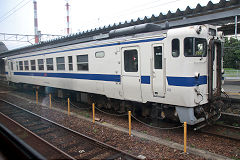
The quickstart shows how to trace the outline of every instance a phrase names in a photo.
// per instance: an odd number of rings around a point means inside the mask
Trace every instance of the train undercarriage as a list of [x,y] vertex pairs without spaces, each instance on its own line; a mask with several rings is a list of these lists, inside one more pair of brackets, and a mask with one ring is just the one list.
[[224,106],[223,102],[218,97],[207,104],[189,108],[190,107],[185,107],[166,104],[152,103],[147,103],[145,104],[137,102],[129,101],[124,101],[115,99],[107,98],[106,96],[73,91],[54,88],[41,86],[35,86],[27,84],[10,83],[10,85],[13,85],[26,91],[29,90],[33,91],[38,90],[38,92],[46,95],[51,93],[55,97],[65,99],[71,96],[71,101],[73,101],[88,104],[89,106],[93,103],[100,109],[116,114],[124,114],[131,110],[134,116],[139,116],[145,119],[150,119],[154,121],[165,120],[170,121],[176,123],[187,121],[189,125],[193,125],[197,124],[203,126],[210,124],[220,118],[221,110]]

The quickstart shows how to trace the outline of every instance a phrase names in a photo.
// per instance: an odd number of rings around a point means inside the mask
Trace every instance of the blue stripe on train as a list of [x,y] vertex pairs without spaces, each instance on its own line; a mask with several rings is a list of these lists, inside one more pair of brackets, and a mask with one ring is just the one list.
[[[49,77],[62,78],[79,79],[94,80],[105,81],[120,82],[121,80],[121,79],[120,75],[116,75],[100,74],[87,74],[69,73],[52,73],[34,72],[14,72],[14,75],[29,76]],[[207,76],[200,76],[198,79],[194,77],[169,77],[168,75],[167,80],[169,85],[175,86],[179,86],[190,87],[198,85],[207,84]],[[150,76],[141,76],[141,83],[144,84],[150,84]]]
[[120,82],[120,75],[115,75],[99,74],[83,74],[67,73],[49,73],[33,72],[14,72],[14,75],[31,76],[49,77],[63,78],[78,79],[94,80],[107,81]]
[[169,85],[178,86],[192,87],[195,86],[200,85],[207,84],[207,76],[200,76],[199,78],[191,77],[172,77],[168,76],[167,79]]

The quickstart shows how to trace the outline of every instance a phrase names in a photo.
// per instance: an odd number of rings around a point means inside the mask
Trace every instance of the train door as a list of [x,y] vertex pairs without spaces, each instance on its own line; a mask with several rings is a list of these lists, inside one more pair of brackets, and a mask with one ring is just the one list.
[[160,97],[164,97],[165,95],[165,75],[164,64],[165,66],[164,57],[163,48],[163,44],[154,44],[152,48],[153,52],[153,61],[152,65],[153,65],[152,77],[153,87],[152,85],[153,92],[153,96]]
[[140,69],[140,65],[139,48],[137,47],[127,47],[122,49],[122,73],[121,79],[123,90],[124,99],[136,101],[142,101],[141,90],[141,86]]

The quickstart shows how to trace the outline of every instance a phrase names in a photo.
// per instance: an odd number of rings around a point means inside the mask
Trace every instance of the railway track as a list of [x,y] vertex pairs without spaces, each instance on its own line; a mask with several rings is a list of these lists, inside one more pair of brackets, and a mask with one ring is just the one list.
[[127,153],[123,151],[117,149],[109,145],[96,140],[75,131],[67,128],[63,126],[45,118],[38,115],[22,108],[9,102],[0,99],[0,112],[15,121],[43,139],[50,143],[57,148],[67,155],[76,159],[139,159],[135,156]]
[[231,139],[240,141],[240,115],[233,114],[227,113],[222,113],[222,115],[220,119],[214,124],[209,126],[203,127],[205,128],[200,129],[201,132],[214,135]]

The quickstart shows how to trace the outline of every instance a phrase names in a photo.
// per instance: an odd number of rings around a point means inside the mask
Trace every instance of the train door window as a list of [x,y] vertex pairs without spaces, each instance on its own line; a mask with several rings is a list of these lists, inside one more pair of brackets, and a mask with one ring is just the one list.
[[65,70],[65,62],[64,57],[58,57],[56,58],[57,66],[57,70]]
[[13,62],[11,62],[11,69],[13,72]]
[[136,49],[131,49],[133,50],[125,50],[124,53],[124,68],[125,72],[138,72],[138,53]]
[[84,71],[88,71],[89,70],[88,65],[88,55],[78,55],[77,58],[77,70],[79,71],[83,70]]
[[184,39],[184,55],[187,57],[205,57],[207,54],[207,43],[206,39],[201,38],[197,38],[189,37]]
[[178,57],[180,54],[180,44],[179,39],[173,39],[172,42],[172,56],[174,57]]
[[154,47],[154,68],[157,69],[162,69],[162,46],[158,46]]
[[69,71],[72,71],[73,69],[73,63],[72,56],[68,56],[68,61]]
[[36,64],[35,60],[30,60],[31,70],[36,70]]
[[22,70],[23,70],[23,61],[19,61],[19,69]]
[[44,70],[44,63],[43,59],[39,59],[37,60],[38,62],[38,70]]
[[29,62],[28,61],[24,61],[24,68],[25,70],[29,70]]
[[47,71],[48,70],[54,70],[53,62],[53,58],[46,58]]

